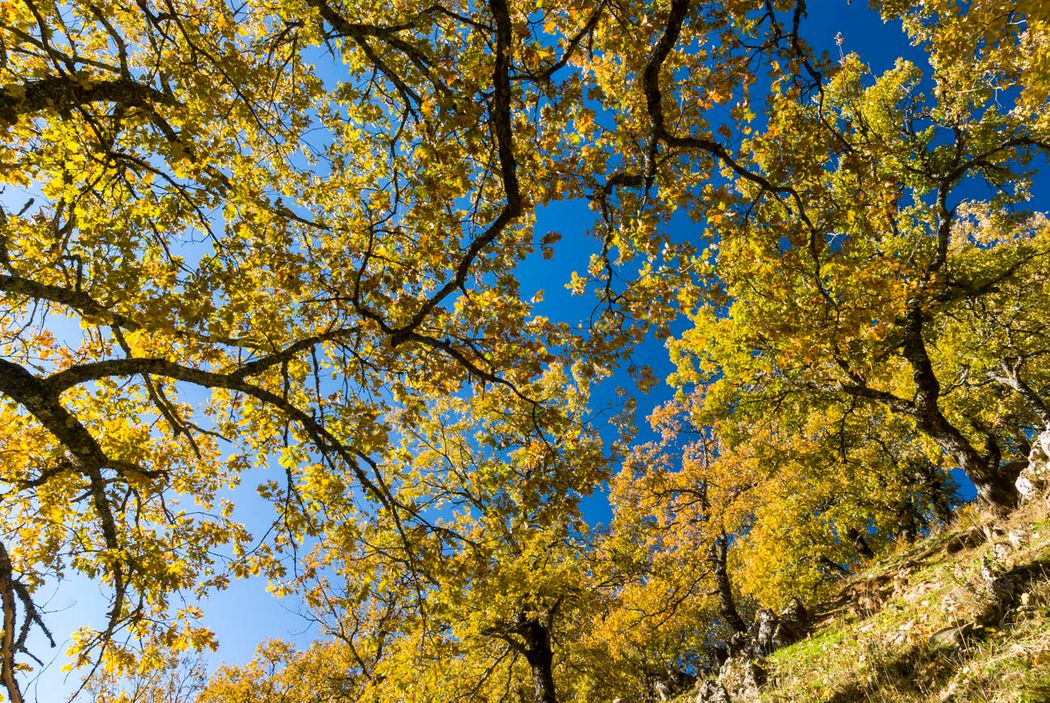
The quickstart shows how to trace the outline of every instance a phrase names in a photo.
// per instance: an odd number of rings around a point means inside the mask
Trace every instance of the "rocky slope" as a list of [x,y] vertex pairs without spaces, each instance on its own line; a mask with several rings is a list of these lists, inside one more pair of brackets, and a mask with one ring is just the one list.
[[1029,465],[1018,482],[1027,501],[1006,518],[971,509],[962,511],[950,528],[884,558],[843,587],[835,599],[801,612],[796,603],[782,614],[762,613],[747,643],[725,662],[718,676],[699,682],[696,687],[676,699],[681,703],[750,703],[754,701],[833,703],[868,702],[987,702],[1050,703],[1050,481],[1050,431],[1035,441]]

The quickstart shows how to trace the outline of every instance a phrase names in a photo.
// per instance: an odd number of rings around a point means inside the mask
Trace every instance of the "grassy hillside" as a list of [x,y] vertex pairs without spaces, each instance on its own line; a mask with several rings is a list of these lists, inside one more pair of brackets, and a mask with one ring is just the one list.
[[[1004,520],[976,511],[964,512],[952,527],[886,557],[844,587],[835,601],[818,606],[808,637],[757,662],[766,679],[760,694],[761,701],[843,703],[858,701],[913,702],[954,701],[1050,703],[1050,522],[1045,505],[1023,509]],[[735,693],[727,682],[731,702],[757,700],[753,695]],[[717,700],[693,693],[686,694],[682,701]]]

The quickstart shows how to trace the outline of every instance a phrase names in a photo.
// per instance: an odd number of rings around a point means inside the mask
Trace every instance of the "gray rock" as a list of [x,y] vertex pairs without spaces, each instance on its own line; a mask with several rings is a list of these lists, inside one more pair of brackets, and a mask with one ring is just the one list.
[[1001,541],[993,544],[992,549],[993,554],[996,559],[1001,561],[1007,559],[1015,550],[1012,544],[1007,541]]
[[1030,500],[1037,492],[1037,487],[1025,474],[1023,470],[1022,473],[1015,481],[1015,487],[1023,500]]
[[778,623],[778,618],[770,609],[762,609],[757,613],[755,622],[753,628],[753,635],[755,655],[760,656],[770,653],[776,648],[774,641],[774,637]]
[[1001,565],[986,555],[982,557],[981,562],[980,576],[985,587],[990,594],[995,595],[999,589],[998,583],[1003,573],[1003,569]]
[[1028,464],[1021,472],[1015,482],[1015,486],[1023,502],[1030,501],[1040,495],[1046,493],[1050,490],[1050,427],[1035,438],[1032,444],[1028,459]]
[[675,699],[681,693],[688,690],[695,684],[696,678],[693,676],[669,667],[666,672],[662,673],[651,686],[652,692],[658,701],[669,701]]
[[802,622],[806,620],[808,614],[800,598],[794,597],[780,613],[781,620],[792,620],[798,622]]
[[1014,528],[1007,531],[1006,535],[1009,542],[1015,550],[1019,549],[1024,546],[1028,539],[1028,536],[1023,528]]
[[933,634],[930,638],[929,642],[931,646],[950,649],[958,649],[962,647],[967,639],[971,637],[975,629],[974,623],[966,623],[962,625],[945,628]]
[[722,684],[714,680],[705,680],[698,688],[695,703],[733,703]]
[[772,649],[777,649],[788,646],[802,639],[806,635],[808,614],[801,600],[797,597],[792,599],[779,615],[772,637]]
[[760,689],[765,684],[767,677],[765,669],[756,661],[744,658],[731,658],[721,667],[718,678],[720,683],[729,694],[729,699],[734,703],[749,703],[760,700]]

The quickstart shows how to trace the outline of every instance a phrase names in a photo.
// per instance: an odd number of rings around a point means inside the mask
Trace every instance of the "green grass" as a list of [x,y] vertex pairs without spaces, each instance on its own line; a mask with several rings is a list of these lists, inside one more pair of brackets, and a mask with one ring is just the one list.
[[[1050,703],[1050,519],[1021,512],[1013,515],[1005,527],[1025,530],[1029,540],[1001,563],[1021,586],[1015,605],[1000,620],[992,598],[986,594],[980,575],[982,555],[991,554],[991,545],[982,543],[949,553],[944,546],[986,517],[970,512],[950,530],[885,557],[851,584],[855,587],[869,577],[898,586],[873,614],[838,613],[804,640],[772,654],[766,661],[770,679],[761,700],[789,703],[930,703],[937,701],[995,703]],[[975,619],[982,624],[959,644],[940,645],[930,638],[940,630]]]

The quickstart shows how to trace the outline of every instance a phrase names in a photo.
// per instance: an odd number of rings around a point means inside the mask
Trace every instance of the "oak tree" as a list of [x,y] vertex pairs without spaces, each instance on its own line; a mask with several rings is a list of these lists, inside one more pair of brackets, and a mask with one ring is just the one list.
[[[148,677],[172,652],[216,646],[196,607],[178,607],[180,594],[198,596],[254,573],[304,597],[333,640],[297,655],[274,643],[247,669],[220,674],[214,690],[324,696],[484,697],[603,698],[675,659],[673,648],[706,632],[688,617],[739,627],[729,597],[745,592],[769,603],[946,514],[943,470],[961,466],[987,502],[1006,507],[1031,431],[1049,420],[1046,395],[1047,223],[1025,205],[1036,162],[1047,151],[1047,22],[1039,2],[885,2],[880,9],[930,51],[929,72],[905,62],[876,77],[852,54],[836,65],[804,42],[806,4],[800,0],[419,3],[339,0],[227,3],[216,0],[13,0],[0,4],[0,443],[0,608],[0,682],[17,703],[32,627],[49,637],[40,588],[74,571],[102,585],[109,597],[105,625],[77,633],[70,654],[87,675]],[[640,449],[615,484],[621,531],[599,545],[580,514],[579,500],[609,478],[616,451],[602,448],[588,407],[593,389],[651,332],[667,338],[682,311],[693,324],[672,343],[680,408],[701,443],[668,434],[667,445]],[[589,204],[595,215],[590,261],[565,283],[595,305],[582,327],[540,313],[541,296],[523,297],[523,261],[553,255],[559,235],[534,231],[537,208],[561,199]],[[239,484],[257,485],[276,510],[266,537],[252,536],[233,499]],[[691,583],[715,587],[662,626],[628,623],[632,601],[645,616]],[[617,620],[640,636],[622,649],[608,628]],[[606,684],[599,673],[630,658],[630,673]],[[672,217],[696,222],[695,237],[676,236]]]
[[[1017,499],[1013,482],[1027,452],[1030,432],[1046,423],[1046,380],[1035,360],[1046,353],[1045,340],[1034,320],[1047,305],[1045,275],[1048,231],[1043,214],[1028,209],[1028,184],[1049,143],[1033,108],[1040,85],[1026,62],[1038,63],[1045,55],[1040,22],[1021,30],[1017,14],[993,12],[981,29],[955,16],[957,9],[922,7],[909,14],[906,26],[933,51],[931,78],[906,60],[877,77],[854,55],[847,55],[815,96],[801,93],[787,81],[773,86],[768,125],[746,143],[753,161],[775,188],[743,178],[728,217],[716,216],[717,254],[710,249],[702,259],[713,294],[705,297],[693,315],[694,326],[673,347],[681,366],[677,382],[700,387],[711,405],[731,415],[739,404],[808,403],[816,411],[829,404],[849,403],[854,413],[872,418],[887,410],[939,447],[943,469],[960,466],[985,502],[1007,509]],[[1005,87],[1019,91],[1017,100],[1004,107],[997,97]],[[982,69],[995,73],[1003,82],[973,81]],[[944,41],[967,53],[942,55]],[[1034,47],[1022,62],[1018,48]],[[924,80],[933,80],[933,91],[924,90]]]

